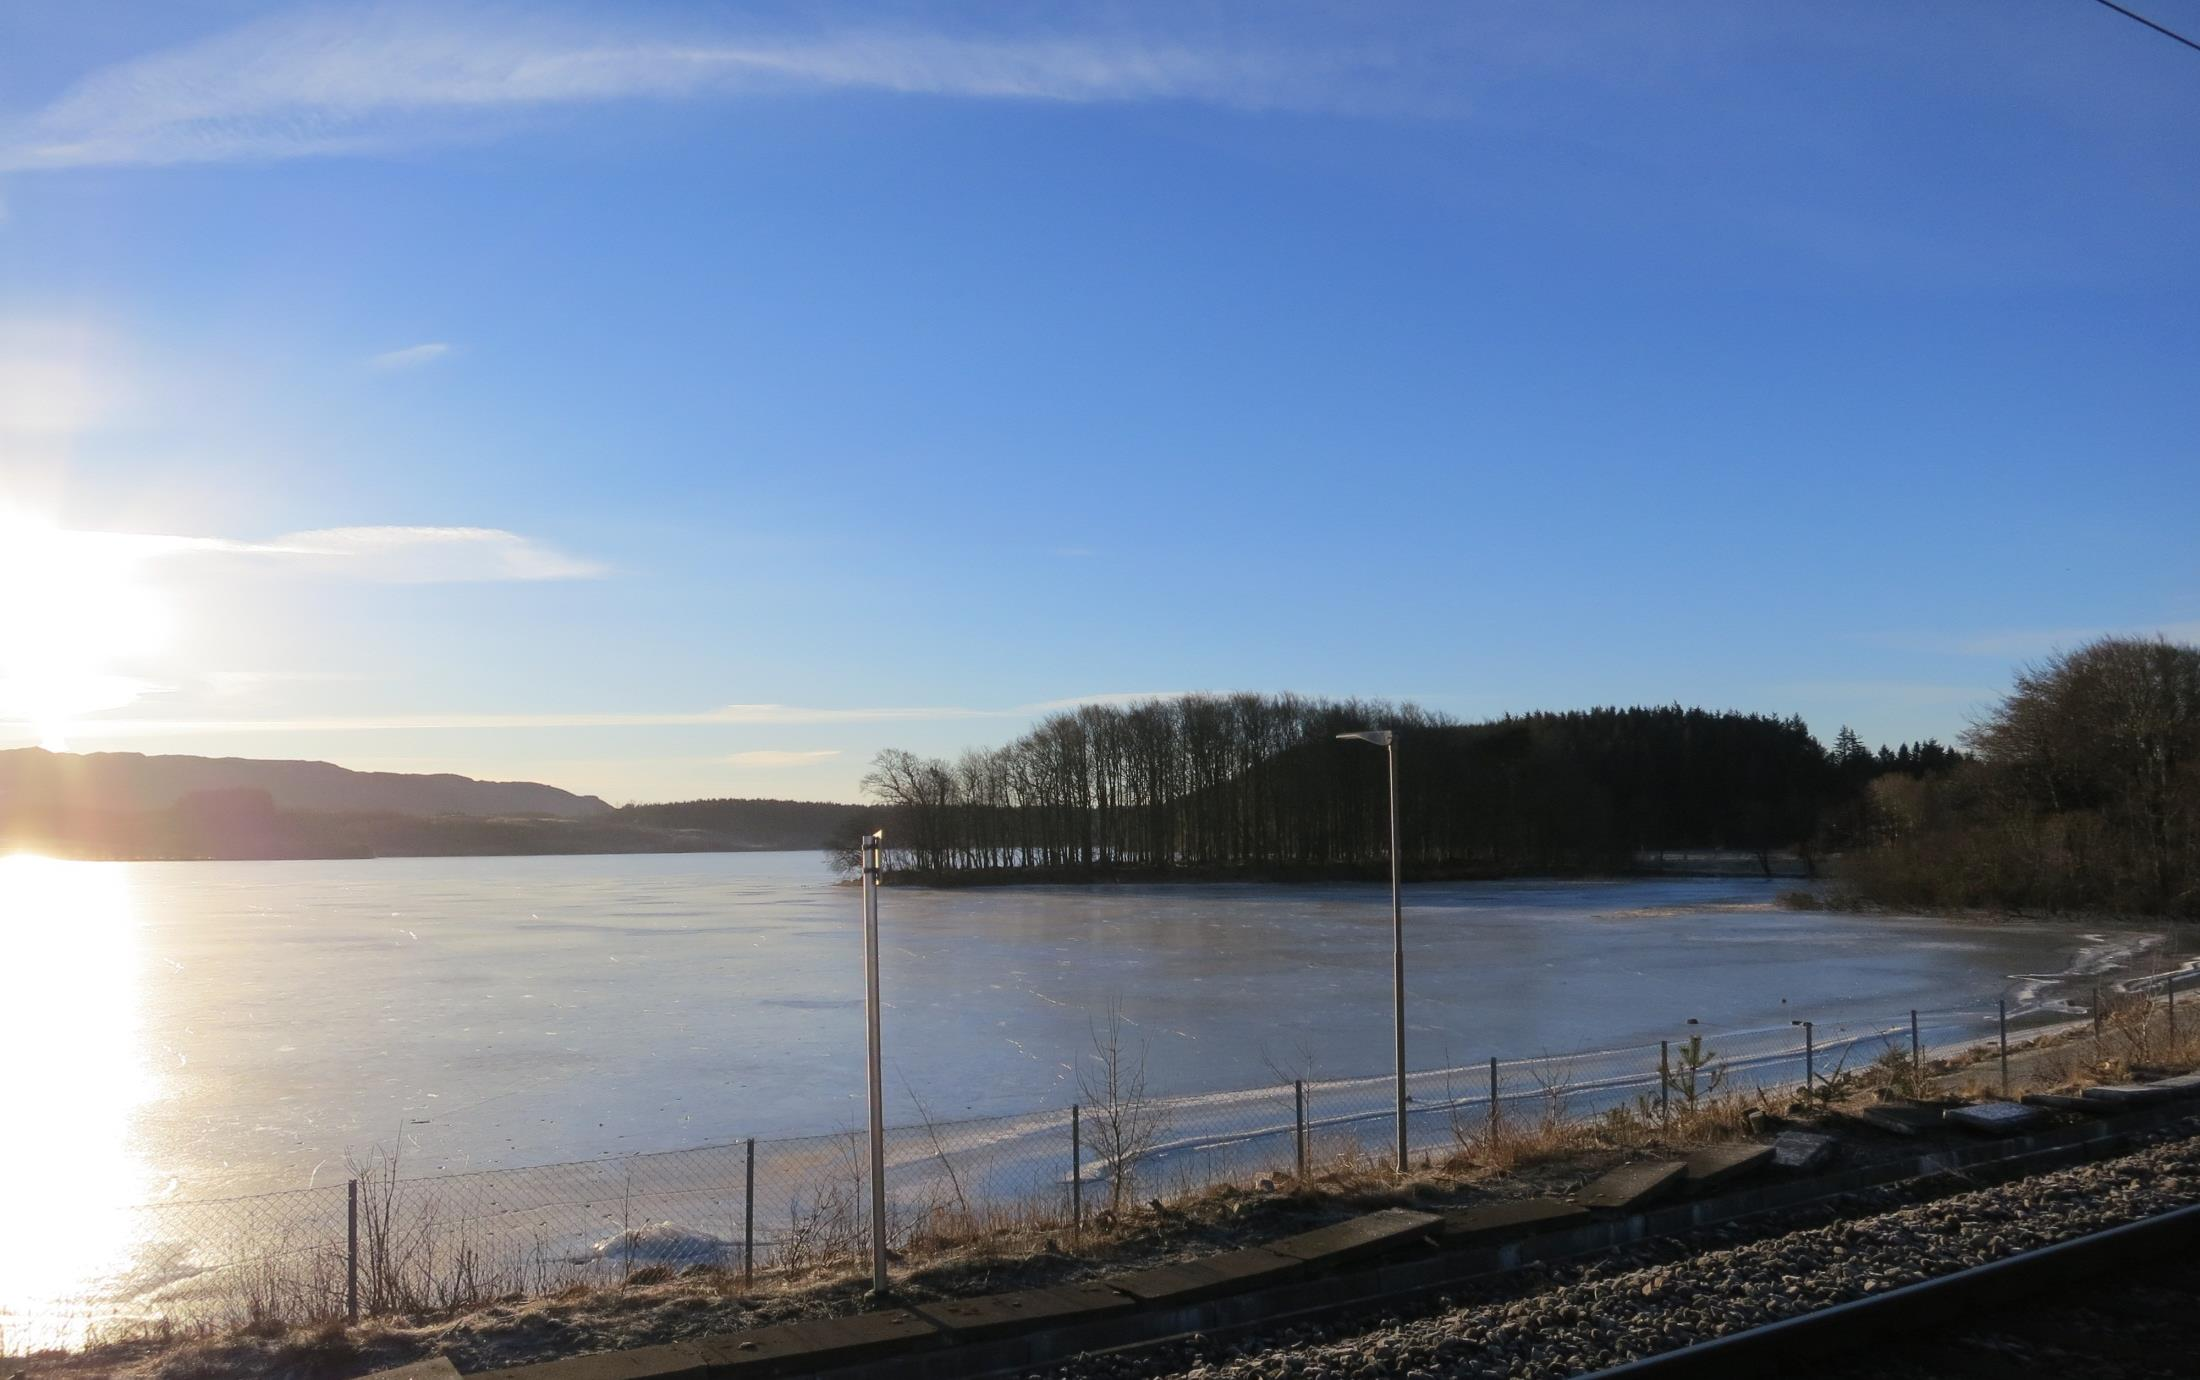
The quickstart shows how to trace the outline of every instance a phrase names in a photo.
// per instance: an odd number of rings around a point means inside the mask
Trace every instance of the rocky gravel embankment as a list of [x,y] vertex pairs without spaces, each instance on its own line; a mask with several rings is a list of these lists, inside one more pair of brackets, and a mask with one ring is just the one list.
[[1426,1315],[1328,1327],[1300,1326],[1276,1335],[1153,1355],[1098,1358],[1043,1372],[1055,1380],[1179,1376],[1192,1380],[1377,1380],[1436,1380],[1440,1377],[1566,1377],[1934,1277],[2200,1201],[2200,1138],[2160,1144],[2130,1155],[1639,1269],[1590,1264],[1568,1272],[1542,1293],[1467,1307],[1440,1304]]

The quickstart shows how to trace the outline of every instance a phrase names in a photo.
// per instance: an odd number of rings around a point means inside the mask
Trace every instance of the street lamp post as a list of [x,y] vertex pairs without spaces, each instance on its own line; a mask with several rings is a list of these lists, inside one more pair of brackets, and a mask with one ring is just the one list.
[[864,964],[866,991],[870,1171],[871,1187],[872,1290],[876,1296],[888,1291],[884,1157],[881,1002],[880,998],[878,889],[881,872],[883,829],[865,836],[862,841],[862,883]]
[[1405,1000],[1397,764],[1394,730],[1381,729],[1339,734],[1338,738],[1363,741],[1385,749],[1388,768],[1391,881],[1393,926],[1394,1041],[1396,1089],[1396,1169],[1402,1176],[1408,1169],[1405,1027]]

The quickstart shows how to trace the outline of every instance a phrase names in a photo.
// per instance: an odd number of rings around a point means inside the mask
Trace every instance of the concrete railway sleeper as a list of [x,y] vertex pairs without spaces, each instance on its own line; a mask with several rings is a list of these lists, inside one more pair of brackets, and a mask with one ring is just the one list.
[[1615,1268],[1591,1261],[1558,1272],[1547,1288],[1503,1298],[1331,1322],[1306,1318],[1274,1332],[1182,1341],[1173,1355],[1117,1353],[1033,1372],[1061,1380],[1177,1376],[1209,1380],[1488,1377],[1750,1376],[1793,1372],[1853,1346],[1914,1329],[1950,1329],[2029,1290],[2053,1291],[2096,1271],[2140,1269],[2146,1259],[2200,1242],[2200,1138],[2184,1137],[2134,1153],[1636,1268]]
[[[1058,1380],[1183,1376],[1356,1380],[1360,1377],[1575,1376],[1886,1294],[2068,1239],[2200,1204],[2200,1116],[2188,1107],[2141,1108],[1998,1142],[1957,1144],[1800,1178],[1778,1176],[1739,1190],[1721,1185],[1681,1202],[1600,1212],[1534,1199],[1448,1218],[1391,1210],[1295,1238],[1161,1270],[1015,1294],[943,1301],[498,1371],[509,1380],[726,1380],[814,1373],[864,1380],[1023,1375]],[[431,1362],[396,1375],[455,1377],[447,1362]],[[1754,1160],[1728,1152],[1704,1167],[1714,1174]]]

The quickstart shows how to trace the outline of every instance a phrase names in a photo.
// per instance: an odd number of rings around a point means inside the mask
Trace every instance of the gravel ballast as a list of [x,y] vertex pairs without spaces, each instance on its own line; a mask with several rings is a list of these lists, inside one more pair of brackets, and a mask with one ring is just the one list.
[[1286,1377],[1290,1380],[1434,1380],[1438,1377],[1567,1377],[1869,1295],[2200,1202],[2200,1140],[2180,1139],[2122,1157],[1641,1268],[1583,1266],[1547,1290],[1506,1301],[1464,1307],[1438,1304],[1424,1316],[1289,1328],[1273,1335],[1147,1354],[1092,1358],[1039,1373],[1064,1380],[1182,1375],[1197,1380]]

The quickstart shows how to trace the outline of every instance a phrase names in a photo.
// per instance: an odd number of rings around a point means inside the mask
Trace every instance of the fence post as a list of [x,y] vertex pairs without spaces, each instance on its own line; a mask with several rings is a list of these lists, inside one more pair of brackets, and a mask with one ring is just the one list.
[[752,1136],[746,1144],[744,1200],[744,1288],[754,1288],[754,1243],[755,1167],[756,1141]]
[[359,1271],[358,1238],[358,1204],[359,1182],[354,1177],[348,1183],[347,1206],[347,1279],[346,1294],[348,1319],[353,1325],[359,1321],[358,1275]]
[[1497,1144],[1500,1112],[1498,1059],[1493,1055],[1489,1060],[1489,1097],[1488,1126],[1491,1149],[1495,1151]]
[[2168,1034],[2173,1060],[2177,1039],[2177,1019],[2175,979],[2176,970],[2172,968],[2166,983],[2168,996],[2167,1000]]
[[1806,1047],[1806,1094],[1812,1091],[1814,1086],[1814,1024],[1806,1020],[1803,1024],[1805,1033]]
[[2008,1064],[2008,1036],[2006,998],[1998,1000],[1999,1057],[2003,1098],[2007,1100],[2010,1090],[2010,1082]]
[[1669,1040],[1661,1039],[1659,1071],[1660,1078],[1659,1089],[1659,1106],[1661,1127],[1669,1126],[1670,1069],[1669,1054]]
[[1910,1012],[1910,1027],[1913,1063],[1913,1081],[1920,1096],[1924,1090],[1922,1080],[1922,1058],[1918,1011],[1913,1008]]
[[1072,1202],[1073,1236],[1081,1236],[1082,1207],[1081,1106],[1074,1103],[1071,1110],[1072,1156],[1071,1196]]
[[2103,1033],[2104,1015],[2101,986],[2097,981],[2093,987],[2092,1015],[2093,1033],[2096,1046],[2096,1059],[2099,1059],[2099,1046]]
[[1303,1079],[1294,1080],[1295,1104],[1295,1140],[1296,1174],[1302,1188],[1306,1180],[1308,1171],[1308,1134],[1305,1084]]

